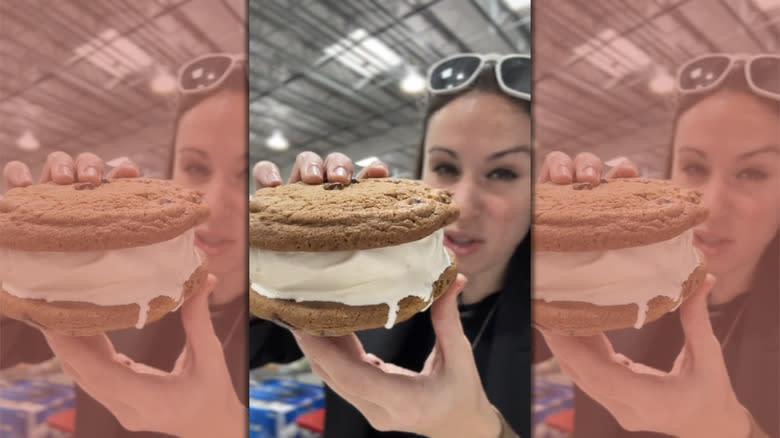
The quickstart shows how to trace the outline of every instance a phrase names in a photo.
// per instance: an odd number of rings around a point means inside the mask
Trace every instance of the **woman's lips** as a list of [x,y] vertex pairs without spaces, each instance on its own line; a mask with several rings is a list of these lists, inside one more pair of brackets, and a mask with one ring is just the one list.
[[227,239],[222,237],[217,234],[203,231],[195,231],[195,244],[208,255],[211,256],[218,255],[224,253],[235,241],[231,239]]
[[472,254],[480,249],[483,244],[484,246],[484,240],[481,239],[471,234],[459,232],[445,232],[445,246],[454,252],[457,257],[465,257]]
[[729,250],[734,243],[734,240],[729,239],[711,232],[699,231],[694,231],[694,245],[703,252],[706,256],[710,257],[717,256],[724,253]]

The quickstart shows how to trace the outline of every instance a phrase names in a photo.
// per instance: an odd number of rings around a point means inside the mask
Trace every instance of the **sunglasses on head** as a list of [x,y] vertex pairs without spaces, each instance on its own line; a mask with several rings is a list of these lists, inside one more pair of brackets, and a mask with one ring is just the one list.
[[758,95],[780,101],[780,55],[761,54],[757,55],[729,54],[708,54],[693,59],[685,64],[679,69],[677,79],[678,92],[684,94],[708,92],[719,87],[732,70],[740,65],[744,65],[744,74],[749,87]]
[[433,65],[428,72],[427,87],[430,94],[447,94],[460,92],[473,84],[485,65],[494,62],[497,81],[501,89],[508,95],[531,101],[531,59],[529,55],[502,55],[459,54],[444,59]]
[[181,67],[178,76],[178,86],[180,94],[187,94],[207,92],[211,91],[220,87],[223,83],[238,66],[243,67],[246,62],[246,57],[243,55],[237,55],[221,53],[214,53],[201,56],[192,60]]

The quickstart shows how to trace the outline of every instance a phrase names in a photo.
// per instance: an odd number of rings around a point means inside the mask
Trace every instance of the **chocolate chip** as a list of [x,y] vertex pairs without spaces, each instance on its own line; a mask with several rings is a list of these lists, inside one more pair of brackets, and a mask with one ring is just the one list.
[[601,184],[607,184],[609,181],[606,179],[602,178],[600,181]]
[[351,179],[351,184],[358,184],[360,181],[358,179],[354,178]]
[[343,185],[342,183],[336,182],[334,183],[327,183],[323,185],[324,189],[327,190],[342,190],[344,186]]
[[585,182],[581,182],[583,183],[577,183],[573,184],[573,189],[576,190],[591,190],[593,187],[591,183]]
[[89,182],[83,182],[85,183],[80,183],[74,184],[74,189],[77,190],[91,190],[97,187],[98,186],[94,184]]

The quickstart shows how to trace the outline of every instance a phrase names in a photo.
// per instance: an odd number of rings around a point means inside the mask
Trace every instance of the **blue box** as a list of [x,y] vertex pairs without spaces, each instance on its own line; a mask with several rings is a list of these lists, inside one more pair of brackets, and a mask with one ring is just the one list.
[[295,380],[285,379],[277,379],[250,386],[249,397],[250,410],[249,415],[249,438],[298,438],[299,432],[294,420],[301,416],[325,407],[324,389],[320,386],[303,383]]
[[12,385],[0,388],[0,438],[45,438],[50,435],[45,421],[51,416],[75,407],[75,392],[72,386],[41,380],[28,379],[16,382]]

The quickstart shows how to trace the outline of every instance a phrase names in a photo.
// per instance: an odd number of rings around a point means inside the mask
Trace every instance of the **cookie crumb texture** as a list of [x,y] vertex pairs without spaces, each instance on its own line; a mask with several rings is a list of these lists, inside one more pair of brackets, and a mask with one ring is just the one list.
[[582,251],[618,249],[652,244],[673,238],[706,219],[707,211],[698,192],[678,187],[667,181],[642,178],[621,178],[611,180],[596,187],[586,187],[579,185],[538,184],[535,188],[534,221],[532,233],[535,251]]
[[309,185],[301,183],[257,190],[250,203],[250,246],[275,251],[330,251],[370,249],[403,244],[424,238],[439,229],[457,220],[459,211],[454,203],[450,192],[431,187],[419,181],[385,178],[363,180],[356,184],[336,187],[331,184]]
[[76,183],[71,185],[41,184],[9,190],[0,202],[0,247],[26,251],[79,251],[120,249],[153,244],[172,239],[206,220],[209,212],[199,193],[180,187],[169,181],[155,179],[134,178],[107,181],[97,185],[89,183]]

